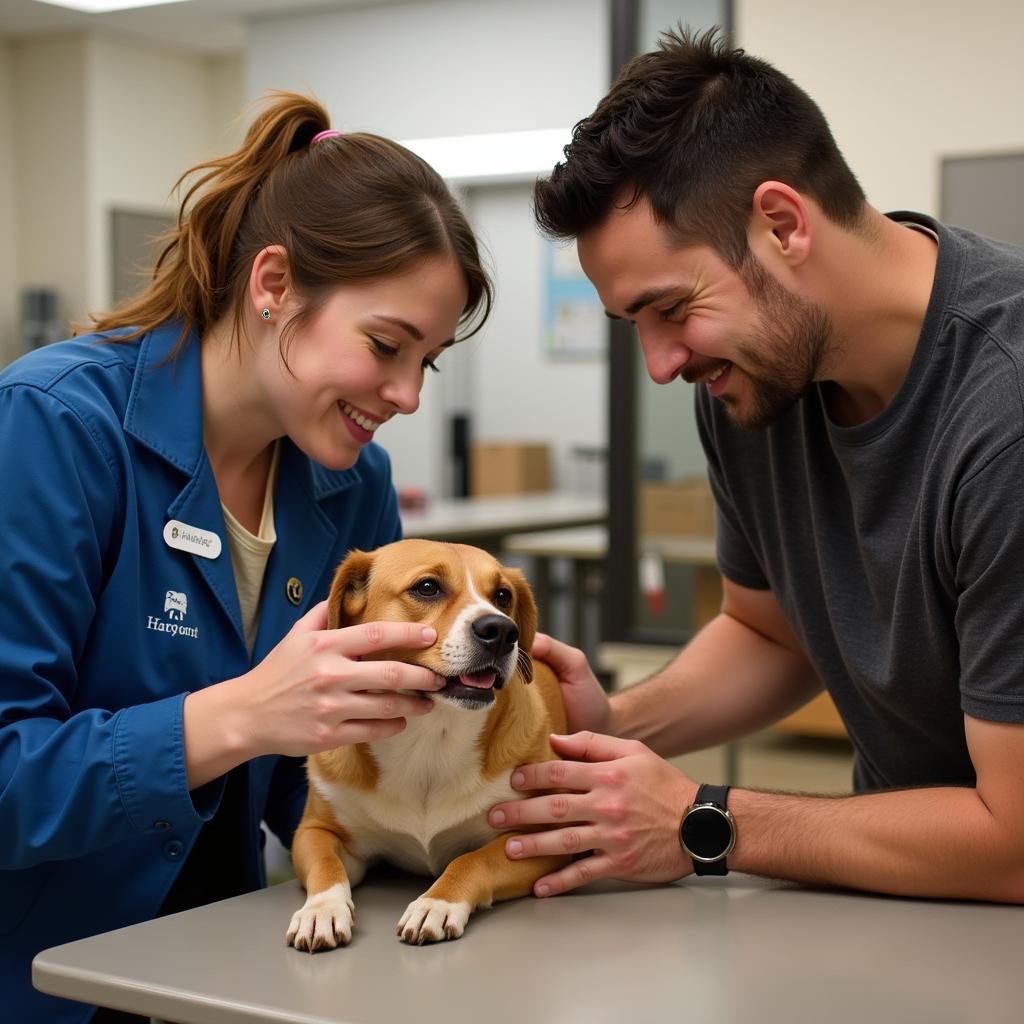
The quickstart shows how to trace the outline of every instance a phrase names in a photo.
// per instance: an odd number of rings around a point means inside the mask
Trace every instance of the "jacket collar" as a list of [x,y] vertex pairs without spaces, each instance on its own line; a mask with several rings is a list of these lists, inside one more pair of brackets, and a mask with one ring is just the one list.
[[195,333],[190,334],[181,353],[171,361],[170,353],[183,332],[180,322],[173,321],[155,328],[141,338],[138,360],[124,420],[125,431],[156,454],[190,477],[196,472],[203,449],[202,424],[202,395],[199,341]]

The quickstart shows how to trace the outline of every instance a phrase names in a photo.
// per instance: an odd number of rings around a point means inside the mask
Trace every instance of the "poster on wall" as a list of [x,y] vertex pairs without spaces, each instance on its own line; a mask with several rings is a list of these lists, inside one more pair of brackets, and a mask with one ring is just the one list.
[[545,257],[543,263],[545,269],[544,298],[545,319],[544,330],[548,353],[554,358],[575,359],[604,358],[606,351],[608,321],[601,302],[594,287],[584,274],[579,262],[575,242],[567,243],[544,239]]

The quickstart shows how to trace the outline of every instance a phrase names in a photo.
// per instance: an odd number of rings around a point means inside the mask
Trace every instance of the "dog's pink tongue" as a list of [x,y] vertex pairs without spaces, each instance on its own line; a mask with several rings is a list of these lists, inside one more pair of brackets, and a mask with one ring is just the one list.
[[488,671],[471,674],[463,674],[459,676],[459,681],[464,685],[477,688],[487,689],[493,687],[497,677],[497,673],[493,671]]

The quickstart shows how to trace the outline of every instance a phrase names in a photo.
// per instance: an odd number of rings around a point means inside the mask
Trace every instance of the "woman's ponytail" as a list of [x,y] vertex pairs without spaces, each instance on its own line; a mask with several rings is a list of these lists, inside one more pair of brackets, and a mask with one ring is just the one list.
[[192,333],[200,335],[230,313],[236,338],[245,332],[244,296],[254,258],[265,246],[281,245],[287,253],[292,284],[304,303],[286,327],[297,328],[338,285],[398,273],[430,255],[451,254],[463,271],[469,296],[461,321],[477,331],[489,313],[493,291],[469,223],[439,175],[419,157],[398,144],[371,134],[330,132],[327,110],[311,97],[280,91],[269,94],[267,107],[256,117],[237,152],[192,167],[174,185],[179,195],[188,180],[175,227],[159,240],[164,244],[150,282],[141,293],[109,313],[92,317],[94,331],[107,332],[121,327],[129,330],[108,339],[113,342],[129,341],[159,325],[174,321],[182,325],[176,355]]
[[157,277],[165,263],[170,276],[179,280],[176,297],[181,304],[178,308],[193,311],[196,324],[202,332],[222,314],[232,251],[249,204],[268,174],[290,154],[307,146],[315,134],[330,124],[326,110],[314,100],[289,92],[270,93],[277,100],[253,122],[239,151],[187,170],[174,185],[178,191],[186,179],[200,174],[184,195],[173,235],[157,262]]

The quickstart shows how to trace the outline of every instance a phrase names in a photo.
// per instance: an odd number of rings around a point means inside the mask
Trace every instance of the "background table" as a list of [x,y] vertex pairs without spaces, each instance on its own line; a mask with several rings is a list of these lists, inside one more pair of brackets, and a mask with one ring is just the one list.
[[868,1022],[1018,1024],[1024,1016],[1024,974],[1021,956],[1024,908],[923,901],[813,891],[738,875],[658,887],[610,885],[544,901],[529,898],[499,905],[472,917],[463,939],[433,946],[409,947],[398,942],[393,929],[405,905],[423,890],[423,880],[399,875],[374,880],[356,890],[356,931],[351,947],[312,955],[284,946],[284,929],[303,896],[295,882],[42,952],[34,963],[34,981],[44,991],[191,1024],[292,1021],[304,1024],[597,1024],[663,1024],[674,1020],[712,1024],[864,1024]]
[[452,499],[432,501],[425,510],[403,510],[401,514],[404,536],[469,543],[497,550],[506,536],[513,533],[601,523],[606,519],[606,502],[603,498],[556,492],[545,492],[504,497]]
[[[585,643],[583,621],[588,592],[595,595],[603,593],[603,573],[608,545],[608,531],[605,525],[599,524],[511,534],[504,539],[504,552],[532,557],[534,565],[531,581],[541,614],[541,629],[548,628],[551,597],[551,562],[562,558],[571,564],[571,609],[569,633],[558,638],[583,648],[592,658],[596,649]],[[722,590],[718,571],[714,538],[707,536],[664,536],[644,539],[643,548],[657,554],[666,561],[695,566],[695,628],[702,626],[717,613],[721,603]]]

